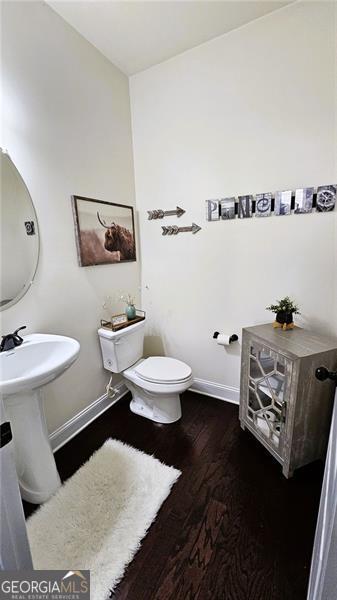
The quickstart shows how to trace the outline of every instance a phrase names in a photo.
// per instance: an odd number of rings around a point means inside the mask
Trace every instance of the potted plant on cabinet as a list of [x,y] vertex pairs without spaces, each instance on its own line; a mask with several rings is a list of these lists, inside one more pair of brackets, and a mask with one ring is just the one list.
[[266,310],[269,310],[276,314],[275,320],[273,324],[274,328],[282,328],[285,330],[294,328],[293,315],[296,314],[300,314],[298,306],[291,300],[289,296],[287,296],[276,303],[266,307]]

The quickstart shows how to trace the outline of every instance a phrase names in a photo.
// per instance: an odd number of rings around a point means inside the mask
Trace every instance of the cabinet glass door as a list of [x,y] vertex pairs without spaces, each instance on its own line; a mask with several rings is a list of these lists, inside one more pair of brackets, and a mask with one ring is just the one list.
[[249,393],[247,411],[248,420],[271,447],[279,454],[282,452],[283,438],[283,432],[286,410],[286,393],[288,373],[290,365],[286,358],[268,348],[251,342],[250,348],[249,369]]

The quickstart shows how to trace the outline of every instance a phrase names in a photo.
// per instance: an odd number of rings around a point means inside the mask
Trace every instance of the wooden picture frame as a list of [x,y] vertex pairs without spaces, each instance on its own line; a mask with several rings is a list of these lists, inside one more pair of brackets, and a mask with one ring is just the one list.
[[134,215],[133,206],[120,204],[74,195],[71,198],[75,229],[75,235],[79,265],[83,267],[105,264],[113,264],[137,261],[136,250]]

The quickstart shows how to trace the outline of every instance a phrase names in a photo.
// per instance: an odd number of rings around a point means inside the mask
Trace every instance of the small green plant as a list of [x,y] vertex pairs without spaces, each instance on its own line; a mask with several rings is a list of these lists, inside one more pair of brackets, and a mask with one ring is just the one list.
[[126,293],[128,294],[123,294],[120,296],[120,300],[128,305],[129,305],[133,306],[135,303],[135,296],[130,294],[131,293]]
[[271,311],[276,314],[281,313],[300,314],[299,308],[289,296],[286,296],[286,297],[280,300],[279,300],[277,304],[272,304],[269,306],[265,309]]

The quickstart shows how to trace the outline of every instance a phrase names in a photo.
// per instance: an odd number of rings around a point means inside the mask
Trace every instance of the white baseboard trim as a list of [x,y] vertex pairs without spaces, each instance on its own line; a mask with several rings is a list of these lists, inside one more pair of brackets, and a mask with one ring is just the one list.
[[213,382],[201,379],[195,378],[190,390],[200,394],[206,395],[228,402],[239,405],[239,388],[236,388]]
[[120,382],[114,386],[117,391],[116,395],[113,398],[109,397],[105,394],[100,397],[49,435],[50,442],[53,452],[55,452],[75,436],[100,415],[123,397],[128,391],[128,390],[124,382]]
[[[68,442],[100,415],[117,402],[129,391],[124,382],[119,382],[114,388],[118,390],[114,398],[109,398],[106,393],[100,397],[49,435],[50,442],[53,452],[55,452]],[[238,405],[239,403],[239,389],[221,384],[212,382],[206,380],[195,378],[190,390],[200,394],[209,396]]]

